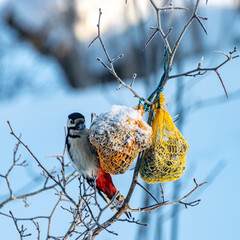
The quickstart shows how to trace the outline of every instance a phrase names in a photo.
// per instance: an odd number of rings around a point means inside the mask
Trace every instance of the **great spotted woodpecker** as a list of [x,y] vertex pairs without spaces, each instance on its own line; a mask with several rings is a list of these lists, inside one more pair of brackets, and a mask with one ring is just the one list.
[[[112,181],[111,175],[107,173],[102,170],[99,164],[98,154],[96,148],[90,143],[89,136],[89,129],[86,128],[85,123],[85,119],[83,115],[79,113],[73,113],[68,116],[67,125],[67,130],[66,145],[69,156],[72,164],[75,168],[86,180],[91,187],[95,187],[95,183],[99,194],[104,198],[107,202],[112,199],[117,192],[117,190]],[[120,201],[123,203],[124,197],[119,193],[115,200],[115,202],[118,206]],[[129,218],[130,214],[126,213]]]

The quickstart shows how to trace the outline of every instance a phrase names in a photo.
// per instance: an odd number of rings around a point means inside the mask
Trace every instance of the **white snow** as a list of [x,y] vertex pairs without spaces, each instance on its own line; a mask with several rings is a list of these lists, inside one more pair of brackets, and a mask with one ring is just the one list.
[[[118,105],[113,105],[111,111],[106,113],[101,113],[92,123],[90,129],[90,139],[95,146],[100,148],[106,146],[103,142],[104,138],[108,140],[108,144],[111,145],[114,150],[122,152],[125,152],[126,147],[131,146],[138,152],[144,149],[148,146],[150,146],[152,133],[152,129],[142,118],[140,110],[135,110],[126,106]],[[95,143],[95,138],[100,138],[99,145]],[[137,125],[136,122],[140,122],[144,125],[142,128]],[[139,147],[140,146],[145,148],[140,148],[134,143],[140,143]]]

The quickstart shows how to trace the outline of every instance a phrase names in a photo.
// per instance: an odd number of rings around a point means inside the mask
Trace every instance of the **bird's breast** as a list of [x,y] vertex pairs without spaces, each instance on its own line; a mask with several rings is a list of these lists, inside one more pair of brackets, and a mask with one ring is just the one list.
[[68,151],[71,161],[74,166],[80,173],[82,175],[86,178],[91,178],[96,177],[98,173],[99,165],[97,157],[91,153],[90,147],[88,146],[87,142],[84,142],[82,138],[69,138],[68,141]]

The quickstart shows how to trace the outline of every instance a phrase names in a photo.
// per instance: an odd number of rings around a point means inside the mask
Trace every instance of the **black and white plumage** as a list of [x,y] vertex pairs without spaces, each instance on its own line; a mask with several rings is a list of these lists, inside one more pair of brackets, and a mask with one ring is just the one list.
[[[85,123],[85,119],[83,115],[79,113],[73,113],[68,116],[67,125],[67,131],[66,144],[68,153],[72,164],[75,168],[87,181],[90,186],[95,187],[102,198],[107,202],[108,202],[114,197],[117,192],[117,190],[112,181],[111,174],[107,173],[102,170],[99,163],[98,154],[96,148],[90,143],[89,136],[89,129],[86,128]],[[119,192],[114,202],[116,206],[124,201],[124,198]],[[126,212],[127,217],[131,217],[131,214]],[[114,206],[112,205],[109,207],[113,210]]]
[[75,168],[87,181],[92,187],[94,182],[98,175],[99,165],[97,151],[94,146],[90,143],[89,138],[89,129],[86,128],[85,123],[85,119],[83,115],[79,113],[73,113],[68,116],[67,125],[67,131],[66,144],[68,153],[72,164]]

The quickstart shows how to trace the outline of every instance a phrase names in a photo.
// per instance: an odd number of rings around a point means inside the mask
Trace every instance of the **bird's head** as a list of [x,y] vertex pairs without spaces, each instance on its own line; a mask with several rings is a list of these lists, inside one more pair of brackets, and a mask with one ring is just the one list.
[[70,130],[81,131],[85,129],[85,117],[81,114],[76,112],[71,114],[68,117],[67,124],[67,128]]

